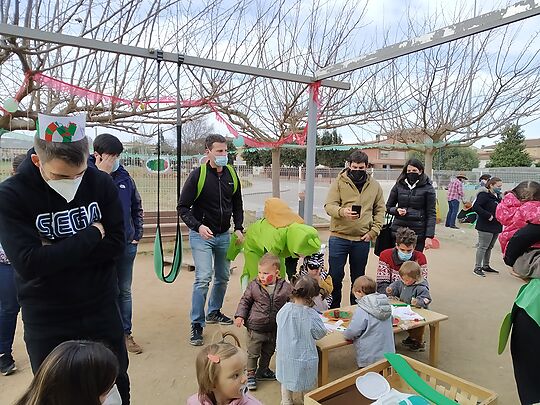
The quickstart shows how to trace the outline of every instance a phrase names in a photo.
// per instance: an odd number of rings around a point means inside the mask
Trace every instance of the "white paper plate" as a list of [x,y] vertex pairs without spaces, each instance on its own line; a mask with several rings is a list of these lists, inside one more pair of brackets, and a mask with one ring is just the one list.
[[386,379],[378,373],[373,372],[369,372],[364,375],[357,378],[356,381],[356,386],[359,392],[365,397],[372,400],[376,400],[382,396],[390,392],[390,385]]

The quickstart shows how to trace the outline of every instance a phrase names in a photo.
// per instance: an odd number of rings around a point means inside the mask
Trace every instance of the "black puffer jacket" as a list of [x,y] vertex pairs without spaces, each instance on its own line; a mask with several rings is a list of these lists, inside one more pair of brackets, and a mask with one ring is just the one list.
[[472,211],[476,212],[478,216],[475,228],[480,231],[497,234],[502,232],[502,226],[496,218],[496,209],[501,200],[499,196],[490,192],[479,192],[472,208]]
[[[407,227],[413,230],[419,236],[430,238],[435,237],[436,211],[436,194],[429,178],[424,173],[420,178],[415,187],[411,190],[403,178],[398,180],[391,191],[386,206],[387,212],[395,217],[392,226],[392,230],[395,231],[400,227]],[[397,211],[397,208],[405,208],[407,211],[406,215],[400,216]]]

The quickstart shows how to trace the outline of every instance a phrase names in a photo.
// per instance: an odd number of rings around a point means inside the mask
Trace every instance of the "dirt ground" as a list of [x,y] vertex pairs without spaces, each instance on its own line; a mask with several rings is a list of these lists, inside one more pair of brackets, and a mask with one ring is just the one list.
[[[521,282],[508,274],[502,260],[498,244],[493,254],[492,267],[502,270],[500,275],[492,275],[482,278],[473,275],[476,232],[469,227],[454,231],[440,226],[437,230],[442,245],[441,249],[428,251],[429,277],[433,301],[432,310],[449,315],[449,320],[441,323],[440,360],[439,368],[497,392],[499,396],[499,404],[518,404],[511,362],[508,350],[501,356],[496,355],[499,325],[512,303]],[[199,349],[189,345],[189,315],[191,291],[194,273],[182,272],[174,285],[165,285],[154,276],[152,257],[146,253],[137,256],[134,280],[134,337],[146,349],[142,355],[130,355],[130,373],[133,404],[184,404],[187,397],[197,390],[194,361]],[[22,337],[22,325],[19,323],[13,352],[20,372],[8,377],[0,376],[0,404],[11,404],[27,387],[32,377]],[[345,375],[355,370],[353,347],[349,346],[330,353],[330,376],[332,380]],[[223,310],[226,314],[233,315],[240,296],[239,279],[242,263],[240,258],[234,264],[238,268],[233,271]],[[262,381],[254,395],[266,404],[279,404],[279,383]],[[209,342],[221,326],[211,326],[205,328],[205,341]],[[423,361],[427,361],[427,353],[407,353],[398,343],[398,351]],[[375,276],[377,257],[371,254],[367,274]],[[240,332],[234,327],[228,327],[239,334],[244,340],[244,331]],[[328,239],[328,234],[323,232],[322,239]],[[403,336],[396,336],[396,342],[400,341]],[[348,290],[350,284],[345,281]]]

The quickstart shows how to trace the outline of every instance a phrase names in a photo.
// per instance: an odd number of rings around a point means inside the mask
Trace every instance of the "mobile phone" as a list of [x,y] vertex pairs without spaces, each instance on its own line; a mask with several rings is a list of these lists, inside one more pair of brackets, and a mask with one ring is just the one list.
[[359,217],[361,214],[361,206],[359,205],[352,205],[352,208],[351,206],[352,211],[356,212],[356,213]]

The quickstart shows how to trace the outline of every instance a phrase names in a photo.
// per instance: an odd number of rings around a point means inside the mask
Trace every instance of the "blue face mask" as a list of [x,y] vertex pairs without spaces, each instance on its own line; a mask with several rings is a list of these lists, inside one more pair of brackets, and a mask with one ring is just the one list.
[[114,163],[111,170],[111,173],[117,171],[120,165],[120,160],[121,159],[117,158]]
[[404,261],[408,261],[412,258],[413,252],[402,252],[401,250],[397,249],[397,253],[400,260]]
[[500,194],[502,190],[500,187],[493,187],[493,192],[497,194]]
[[228,156],[215,156],[215,162],[218,167],[223,167],[227,165],[228,161]]

